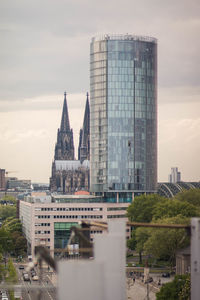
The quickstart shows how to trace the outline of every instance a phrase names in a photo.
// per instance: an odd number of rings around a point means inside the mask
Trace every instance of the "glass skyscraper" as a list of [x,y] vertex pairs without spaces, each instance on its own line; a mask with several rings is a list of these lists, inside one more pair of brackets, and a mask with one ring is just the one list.
[[123,202],[132,201],[133,194],[148,193],[155,192],[157,181],[157,41],[155,38],[135,36],[126,34],[128,35],[107,35],[97,38],[92,38],[90,52],[90,99],[91,103],[90,124],[90,135],[91,149],[90,160],[91,176],[90,191],[98,194],[103,194],[109,201],[118,202]]

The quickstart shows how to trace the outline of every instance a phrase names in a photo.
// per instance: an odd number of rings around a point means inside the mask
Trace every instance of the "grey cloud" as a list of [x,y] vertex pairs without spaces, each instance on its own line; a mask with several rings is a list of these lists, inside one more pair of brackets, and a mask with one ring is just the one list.
[[[47,95],[34,98],[35,97],[23,99],[12,101],[14,100],[10,100],[0,101],[0,110],[1,112],[22,111],[50,111],[48,110],[54,111],[58,110],[61,114],[63,104],[63,100],[64,98],[63,94],[57,94],[53,95]],[[74,112],[78,110],[82,111],[82,113],[83,113],[86,100],[86,95],[85,93],[81,94],[72,94],[70,93],[67,97],[68,108],[70,112]]]
[[90,0],[80,1],[38,1],[14,1],[8,0],[0,2],[0,24],[1,38],[0,61],[1,65],[0,76],[0,101],[8,99],[16,100],[42,95],[59,93],[65,89],[73,93],[81,92],[89,89],[89,46],[91,37],[100,33],[129,33],[154,36],[158,38],[158,50],[159,58],[158,65],[159,83],[160,87],[172,87],[188,85],[195,87],[199,85],[200,76],[198,67],[199,57],[199,40],[197,39],[200,27],[198,14],[200,6],[199,1],[180,0],[174,1],[170,0],[165,2],[159,0],[139,1],[121,0],[117,2],[113,0],[99,2]]

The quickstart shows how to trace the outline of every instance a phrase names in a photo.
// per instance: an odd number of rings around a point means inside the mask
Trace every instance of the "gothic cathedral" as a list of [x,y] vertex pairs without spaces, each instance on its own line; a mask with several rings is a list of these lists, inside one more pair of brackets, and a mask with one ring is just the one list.
[[89,191],[89,174],[90,144],[90,119],[89,96],[87,92],[87,94],[84,117],[82,129],[80,131],[78,153],[78,160],[75,160],[74,153],[74,148],[73,131],[70,127],[67,102],[66,95],[66,91],[64,94],[64,99],[62,115],[60,128],[58,129],[57,136],[57,141],[55,146],[55,150],[54,159],[52,165],[52,174],[50,180],[50,189],[52,192],[56,192],[64,194],[72,194],[75,192],[82,190]]

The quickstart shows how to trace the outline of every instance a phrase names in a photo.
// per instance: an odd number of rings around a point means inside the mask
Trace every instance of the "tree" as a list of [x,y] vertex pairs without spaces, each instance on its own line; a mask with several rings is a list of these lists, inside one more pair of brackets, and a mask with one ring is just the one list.
[[0,253],[4,254],[5,253],[10,252],[12,249],[12,239],[10,233],[3,228],[0,228]]
[[144,246],[149,237],[149,229],[141,227],[140,227],[136,229],[135,237],[137,245],[136,243],[136,250],[139,254],[139,262],[141,265],[142,261],[142,254],[144,250]]
[[170,300],[189,300],[190,298],[190,276],[188,275],[176,275],[173,281],[165,284],[161,287],[160,291],[156,294],[156,300]]
[[24,255],[22,254],[26,253],[27,249],[27,241],[25,237],[19,232],[13,232],[12,234],[11,232],[11,237],[13,241],[13,251],[15,255],[15,256]]
[[131,233],[131,238],[127,240],[127,247],[132,250],[135,250],[137,242],[136,241],[136,235],[135,234],[136,230],[134,228]]
[[17,201],[15,197],[10,195],[6,195],[0,199],[0,204],[3,203],[8,202],[6,203],[11,203],[15,205],[16,205]]
[[12,232],[19,231],[17,232],[22,232],[22,225],[20,220],[16,218],[12,217],[10,217],[6,219],[3,223],[2,227],[6,229],[7,231]]
[[4,255],[0,254],[0,283],[2,281],[6,274],[6,272],[3,262],[3,256]]
[[22,231],[22,225],[20,220],[12,217],[8,217],[4,222],[2,226],[3,229],[10,234],[10,239],[11,237],[13,247],[9,250],[13,250],[12,251],[15,256],[23,255],[27,250],[27,241],[25,237],[23,236]]
[[185,201],[180,201],[176,199],[163,199],[163,201],[158,203],[157,204],[153,210],[153,220],[155,220],[163,218],[169,218],[174,217],[178,215],[181,215],[187,217],[195,217],[200,216],[200,209],[189,203]]
[[176,194],[175,198],[178,200],[183,201],[185,201],[195,206],[196,206],[200,207],[200,189],[189,189],[191,190],[186,190],[177,194]]
[[[175,261],[176,251],[189,245],[189,238],[186,233],[185,229],[175,229],[153,228],[148,231],[149,235],[148,239],[143,246],[146,254],[152,254],[156,259],[160,259],[169,260],[172,265],[174,265]],[[188,219],[180,215],[172,218],[166,218],[159,220],[157,220],[158,223],[169,224],[189,224],[189,219]]]
[[16,270],[13,263],[11,259],[9,259],[8,262],[8,275],[6,279],[6,281],[8,281],[10,283],[17,283],[18,279]]
[[5,205],[7,206],[3,205],[0,205],[0,219],[3,221],[7,219],[9,217],[16,217],[16,208],[15,206],[11,206]]
[[127,211],[127,215],[130,221],[135,222],[151,222],[153,215],[153,211],[157,204],[165,199],[165,198],[162,197],[156,194],[152,194],[148,195],[142,195],[138,197],[135,197],[134,202],[128,207]]

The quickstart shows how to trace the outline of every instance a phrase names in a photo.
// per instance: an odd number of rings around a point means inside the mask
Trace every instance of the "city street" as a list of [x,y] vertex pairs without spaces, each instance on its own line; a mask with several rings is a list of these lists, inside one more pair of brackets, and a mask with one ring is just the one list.
[[[30,282],[28,281],[24,281],[23,276],[23,271],[25,270],[19,270],[18,266],[16,266],[17,272],[18,272],[19,284],[22,285],[23,289],[21,296],[22,296],[22,300],[37,300],[40,292],[42,293],[42,295],[40,299],[45,300],[57,300],[56,289],[50,280],[50,276],[49,276],[47,271],[43,273],[43,278],[41,283],[38,281],[33,281],[31,276],[30,275],[31,280]],[[36,270],[37,276],[38,274],[37,270]]]

